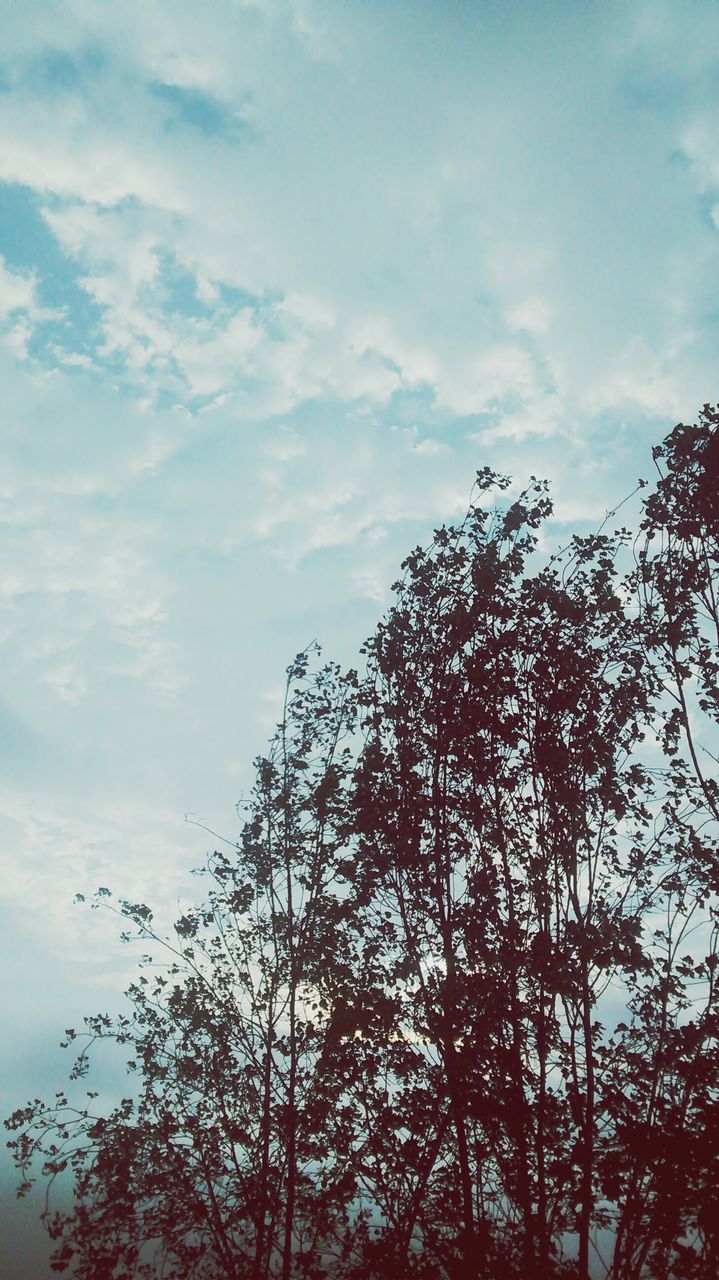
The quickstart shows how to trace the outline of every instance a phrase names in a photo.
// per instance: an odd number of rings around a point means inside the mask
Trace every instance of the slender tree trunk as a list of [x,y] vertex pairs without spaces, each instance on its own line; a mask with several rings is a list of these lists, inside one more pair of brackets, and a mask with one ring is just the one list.
[[583,1118],[581,1179],[580,1188],[579,1249],[578,1259],[580,1280],[590,1280],[589,1263],[590,1237],[594,1203],[593,1189],[595,1084],[591,1016],[591,994],[589,984],[587,959],[582,957],[582,1024],[585,1058],[585,1082],[586,1094]]
[[287,876],[287,901],[290,972],[289,983],[289,1064],[287,1098],[287,1137],[286,1158],[287,1164],[285,1217],[282,1262],[282,1280],[289,1280],[291,1272],[296,1197],[297,1133],[297,1062],[298,1056],[296,1019],[297,983],[291,870],[288,851]]
[[432,781],[433,817],[433,840],[436,882],[434,888],[441,935],[445,970],[445,983],[442,1012],[442,1045],[451,1114],[456,1135],[463,1225],[460,1280],[474,1280],[485,1275],[486,1251],[477,1238],[474,1207],[474,1188],[467,1137],[465,1107],[461,1095],[461,1076],[456,1048],[458,989],[453,933],[452,869],[447,840],[447,757],[444,744],[438,743],[435,750]]
[[446,1116],[438,1125],[437,1133],[433,1143],[426,1155],[423,1169],[414,1190],[406,1216],[406,1220],[402,1232],[400,1249],[402,1265],[409,1261],[412,1239],[419,1214],[422,1200],[443,1142],[450,1118]]
[[531,1186],[529,1174],[529,1143],[528,1139],[529,1119],[525,1090],[522,1056],[522,1031],[518,1005],[516,971],[511,976],[510,1014],[511,1024],[511,1055],[513,1115],[512,1119],[519,1204],[523,1227],[522,1251],[525,1274],[530,1278],[536,1274],[536,1253]]
[[199,1158],[206,1184],[208,1199],[208,1210],[206,1214],[206,1219],[211,1233],[214,1238],[223,1269],[225,1280],[236,1280],[237,1276],[233,1248],[227,1232],[223,1215],[217,1203],[213,1186],[212,1175],[201,1147],[197,1147]]
[[289,1071],[287,1117],[288,1128],[287,1145],[287,1167],[285,1221],[282,1262],[282,1280],[288,1280],[291,1274],[296,1192],[296,1066],[296,1050],[294,1042],[294,1010],[291,1014],[291,1024],[290,1037],[291,1047]]
[[514,890],[506,845],[503,838],[504,830],[499,789],[495,783],[495,817],[498,835],[502,840],[501,854],[502,868],[507,905],[507,933],[509,944],[509,971],[507,975],[509,988],[510,1052],[513,1103],[509,1127],[514,1141],[518,1196],[523,1228],[522,1253],[526,1276],[534,1276],[536,1267],[536,1253],[531,1186],[529,1174],[529,1116],[525,1093],[524,1072],[522,1058],[522,1027],[519,1007],[517,950],[519,941],[519,928],[516,917]]
[[296,1025],[298,972],[296,948],[292,858],[293,850],[293,823],[291,819],[291,806],[289,780],[289,759],[286,735],[288,685],[285,696],[282,727],[283,791],[283,848],[285,868],[286,919],[289,972],[289,1067],[287,1097],[286,1197],[282,1259],[282,1280],[290,1280],[292,1259],[296,1195],[297,1159],[296,1145],[297,1115],[296,1099],[298,1050]]
[[483,1247],[480,1251],[475,1227],[474,1190],[466,1128],[466,1121],[461,1096],[460,1074],[455,1043],[456,971],[449,930],[445,928],[444,935],[445,967],[447,975],[444,1016],[443,1042],[445,1067],[450,1105],[457,1145],[463,1225],[462,1268],[462,1280],[472,1280],[478,1276],[484,1276],[486,1261]]
[[272,1034],[272,1006],[270,1006],[268,1021],[268,1037],[264,1064],[263,1083],[262,1116],[260,1138],[260,1160],[261,1160],[256,1233],[255,1255],[253,1265],[253,1280],[258,1280],[262,1273],[262,1264],[265,1251],[265,1236],[266,1230],[271,1118],[270,1112],[271,1094],[271,1074],[272,1058],[270,1038]]
[[536,1131],[537,1193],[538,1220],[537,1229],[537,1255],[536,1270],[539,1277],[547,1276],[549,1269],[549,1239],[547,1215],[546,1160],[546,1109],[547,1087],[547,1019],[545,986],[543,980],[540,984],[539,999],[540,1003],[537,1042],[537,1049],[539,1064],[539,1092]]

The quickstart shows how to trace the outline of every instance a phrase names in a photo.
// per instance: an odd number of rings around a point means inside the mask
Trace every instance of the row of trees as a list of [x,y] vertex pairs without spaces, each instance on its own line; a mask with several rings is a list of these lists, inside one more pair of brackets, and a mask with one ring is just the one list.
[[[538,535],[552,508],[545,484],[537,482],[510,504],[507,480],[482,470],[467,518],[409,555],[390,610],[365,647],[362,677],[301,654],[289,669],[283,718],[262,760],[239,843],[209,856],[206,900],[161,937],[145,905],[100,899],[123,916],[127,933],[155,943],[120,1018],[89,1017],[83,1036],[122,1045],[136,1082],[131,1095],[109,1112],[69,1092],[19,1110],[8,1122],[25,1188],[38,1158],[46,1179],[72,1169],[76,1197],[70,1211],[47,1211],[57,1270],[70,1265],[81,1280],[149,1276],[213,1278],[371,1277],[689,1279],[719,1274],[719,1023],[716,727],[719,720],[719,413],[706,406],[696,426],[679,425],[654,452],[658,478],[642,504],[637,527],[576,538],[551,558],[540,553]],[[72,1077],[82,1080],[90,1060],[84,1040]]]

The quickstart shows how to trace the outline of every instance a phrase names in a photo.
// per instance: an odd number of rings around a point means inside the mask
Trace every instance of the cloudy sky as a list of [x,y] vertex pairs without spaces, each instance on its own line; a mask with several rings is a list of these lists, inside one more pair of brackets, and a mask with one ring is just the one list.
[[[128,969],[112,923],[71,904],[101,883],[171,908],[211,840],[185,813],[234,838],[237,802],[276,716],[285,663],[313,637],[347,664],[381,612],[404,552],[464,509],[476,468],[489,463],[525,481],[532,472],[552,480],[559,523],[595,522],[649,469],[650,444],[719,393],[719,7],[714,3],[445,0],[119,0],[0,0],[0,256],[1,516],[0,881],[5,984],[0,1095],[4,1112],[56,1084],[58,1034],[82,1014],[112,1003]],[[6,1239],[3,1274],[18,1274],[18,1244]]]

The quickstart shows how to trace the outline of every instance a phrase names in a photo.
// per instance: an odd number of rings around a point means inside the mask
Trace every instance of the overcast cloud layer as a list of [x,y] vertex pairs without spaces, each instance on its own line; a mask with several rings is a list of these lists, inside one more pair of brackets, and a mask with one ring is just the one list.
[[234,837],[234,804],[251,781],[251,762],[274,722],[285,663],[313,637],[348,664],[382,609],[404,553],[465,507],[476,468],[489,463],[525,481],[532,472],[551,479],[560,523],[595,522],[650,469],[650,444],[717,394],[719,250],[719,11],[714,3],[486,3],[481,0],[215,0],[210,7],[181,0],[37,0],[21,5],[4,0],[0,9],[0,377],[2,387],[0,789],[0,879],[9,982],[2,1100],[6,1111],[46,1084],[47,1046],[78,1013],[109,1002],[128,965],[111,924],[71,906],[74,893],[105,884],[171,907],[211,838],[183,821],[186,811]]

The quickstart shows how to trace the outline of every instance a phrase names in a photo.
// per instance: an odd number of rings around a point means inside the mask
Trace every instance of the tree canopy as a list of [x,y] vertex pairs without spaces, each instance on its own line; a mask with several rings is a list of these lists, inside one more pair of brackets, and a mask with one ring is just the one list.
[[[549,553],[543,529],[553,510],[547,486],[536,479],[516,498],[506,477],[479,471],[467,516],[406,557],[390,608],[362,650],[361,670],[344,672],[308,650],[289,665],[283,718],[262,758],[239,840],[208,856],[205,899],[163,936],[146,905],[100,895],[96,901],[121,915],[125,932],[151,945],[119,1019],[95,1015],[65,1040],[80,1049],[68,1090],[20,1109],[7,1121],[24,1191],[39,1168],[45,1180],[71,1170],[75,1199],[70,1209],[47,1207],[46,1225],[56,1243],[54,1266],[84,1280],[159,1277],[237,1280],[279,1277],[576,1280],[709,1280],[719,1273],[718,717],[719,713],[719,412],[706,405],[696,425],[678,425],[654,452],[655,480],[644,486],[635,528],[604,527]],[[103,1109],[95,1091],[78,1094],[97,1038],[121,1045],[134,1083],[120,1105]]]

